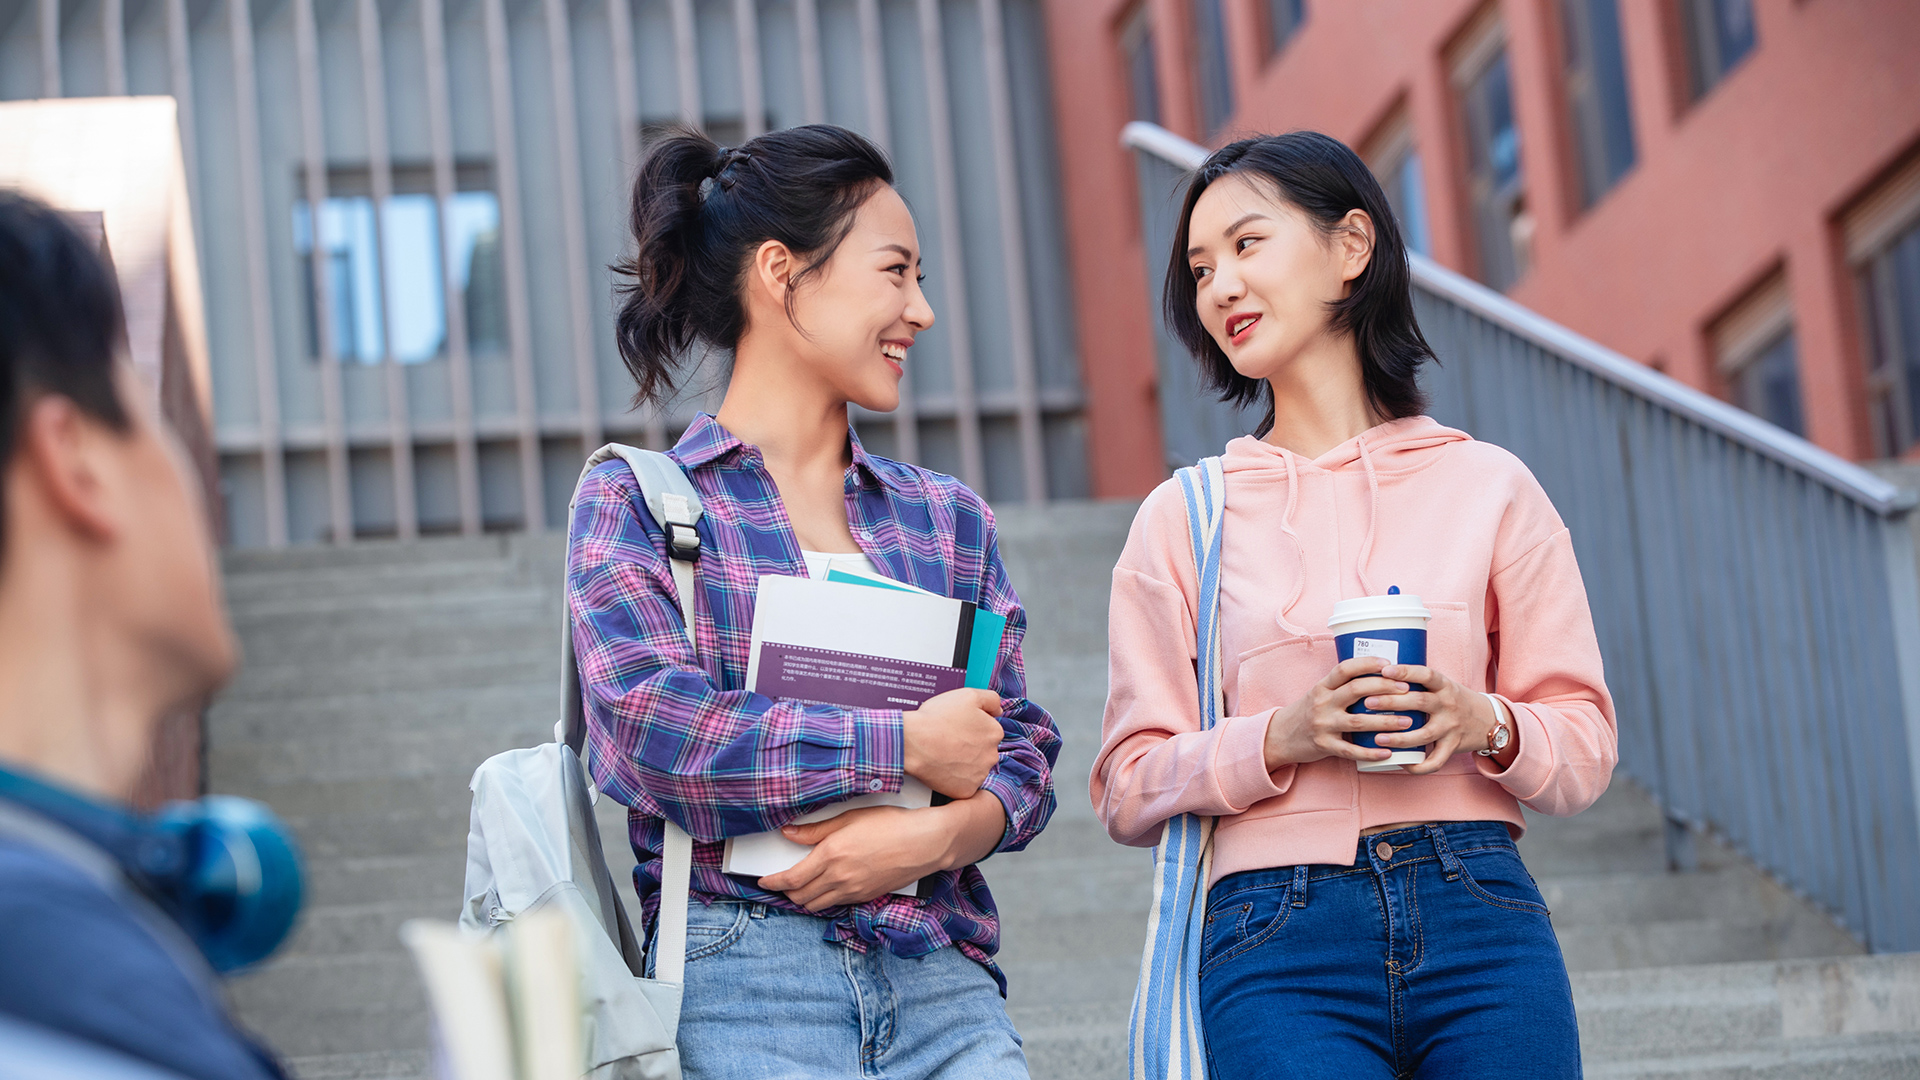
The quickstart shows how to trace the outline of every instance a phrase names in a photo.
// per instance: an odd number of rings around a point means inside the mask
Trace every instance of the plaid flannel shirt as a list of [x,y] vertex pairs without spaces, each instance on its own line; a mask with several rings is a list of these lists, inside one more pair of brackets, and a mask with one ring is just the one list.
[[[720,871],[724,838],[777,829],[806,812],[859,795],[899,789],[904,775],[902,713],[772,700],[745,688],[756,589],[762,574],[806,575],[799,544],[761,454],[702,413],[671,451],[704,500],[694,616],[699,657],[689,651],[662,533],[624,462],[608,461],[586,476],[574,510],[568,564],[568,594],[587,719],[587,764],[601,789],[629,807],[630,836],[639,862],[634,881],[650,921],[657,906],[665,817],[695,838],[691,887],[697,897],[741,899],[799,911],[786,897]],[[996,851],[1020,850],[1039,834],[1056,806],[1050,777],[1060,741],[1049,713],[1026,698],[1020,647],[1025,617],[999,557],[992,513],[975,493],[951,477],[867,454],[850,429],[853,463],[844,476],[849,525],[860,546],[886,574],[942,595],[970,600],[1008,619],[993,685],[1005,707],[999,762],[984,784],[1006,807],[1007,825]],[[991,959],[1000,936],[996,908],[977,866],[937,874],[927,899],[886,895],[859,905],[826,909],[827,938],[861,950],[876,943],[911,958],[954,944],[1005,982]]]

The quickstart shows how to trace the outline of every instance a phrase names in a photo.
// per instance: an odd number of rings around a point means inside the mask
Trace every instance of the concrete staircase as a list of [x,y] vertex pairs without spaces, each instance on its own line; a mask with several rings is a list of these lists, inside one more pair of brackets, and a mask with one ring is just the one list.
[[[425,1076],[428,1064],[424,999],[394,930],[409,916],[455,917],[460,900],[470,775],[476,763],[498,750],[548,739],[557,710],[560,540],[518,537],[227,556],[227,584],[248,663],[209,719],[212,787],[269,800],[301,833],[311,868],[310,908],[288,949],[231,989],[244,1018],[288,1057],[302,1079]],[[1589,1077],[1687,1078],[1920,1077],[1920,956],[1868,957],[1826,917],[1705,837],[1697,872],[1667,873],[1659,812],[1644,795],[1622,780],[1593,810],[1571,820],[1537,819],[1521,847],[1548,900],[1574,978]],[[1006,922],[1002,957],[1013,987],[1008,1007],[1024,1036],[1036,1080],[1124,1076],[1125,1024],[1150,892],[1146,853],[1112,845],[1094,820],[1085,792],[1104,698],[1107,577],[1132,514],[1125,504],[1079,504],[1002,515],[1002,547],[1032,615],[1027,655],[1033,696],[1055,710],[1066,740],[1057,775],[1061,810],[1028,853],[996,857],[986,869]],[[603,831],[614,859],[627,852],[618,808],[603,800]]]

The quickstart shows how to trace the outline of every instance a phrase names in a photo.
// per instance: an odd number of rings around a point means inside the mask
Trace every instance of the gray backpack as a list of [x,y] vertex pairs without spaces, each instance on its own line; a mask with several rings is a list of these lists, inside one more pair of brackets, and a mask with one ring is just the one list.
[[[586,1013],[587,1076],[602,1080],[678,1080],[681,1076],[675,1038],[682,998],[692,841],[681,828],[667,821],[653,979],[645,978],[644,955],[608,868],[592,808],[599,794],[581,759],[585,730],[579,678],[573,650],[570,604],[563,629],[564,711],[553,742],[491,756],[474,774],[462,927],[485,934],[525,913],[549,907],[567,912],[578,928],[583,1007]],[[653,517],[664,526],[687,638],[693,643],[694,562],[700,550],[695,525],[703,512],[698,495],[677,465],[663,454],[611,443],[590,456],[581,475],[616,456],[625,460],[639,483]]]

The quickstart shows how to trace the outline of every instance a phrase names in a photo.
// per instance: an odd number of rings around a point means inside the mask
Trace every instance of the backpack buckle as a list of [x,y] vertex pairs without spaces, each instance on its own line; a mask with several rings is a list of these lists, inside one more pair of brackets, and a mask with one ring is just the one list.
[[670,556],[675,559],[687,562],[696,561],[700,553],[701,543],[698,533],[692,525],[682,522],[669,521],[665,525]]

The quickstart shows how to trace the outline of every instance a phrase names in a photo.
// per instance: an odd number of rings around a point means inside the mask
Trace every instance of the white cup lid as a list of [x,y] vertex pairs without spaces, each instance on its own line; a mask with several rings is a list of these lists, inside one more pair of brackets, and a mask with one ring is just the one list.
[[1338,601],[1328,622],[1328,627],[1337,631],[1343,625],[1364,621],[1417,619],[1426,620],[1432,617],[1418,595],[1400,593],[1395,585],[1387,595],[1361,597]]

